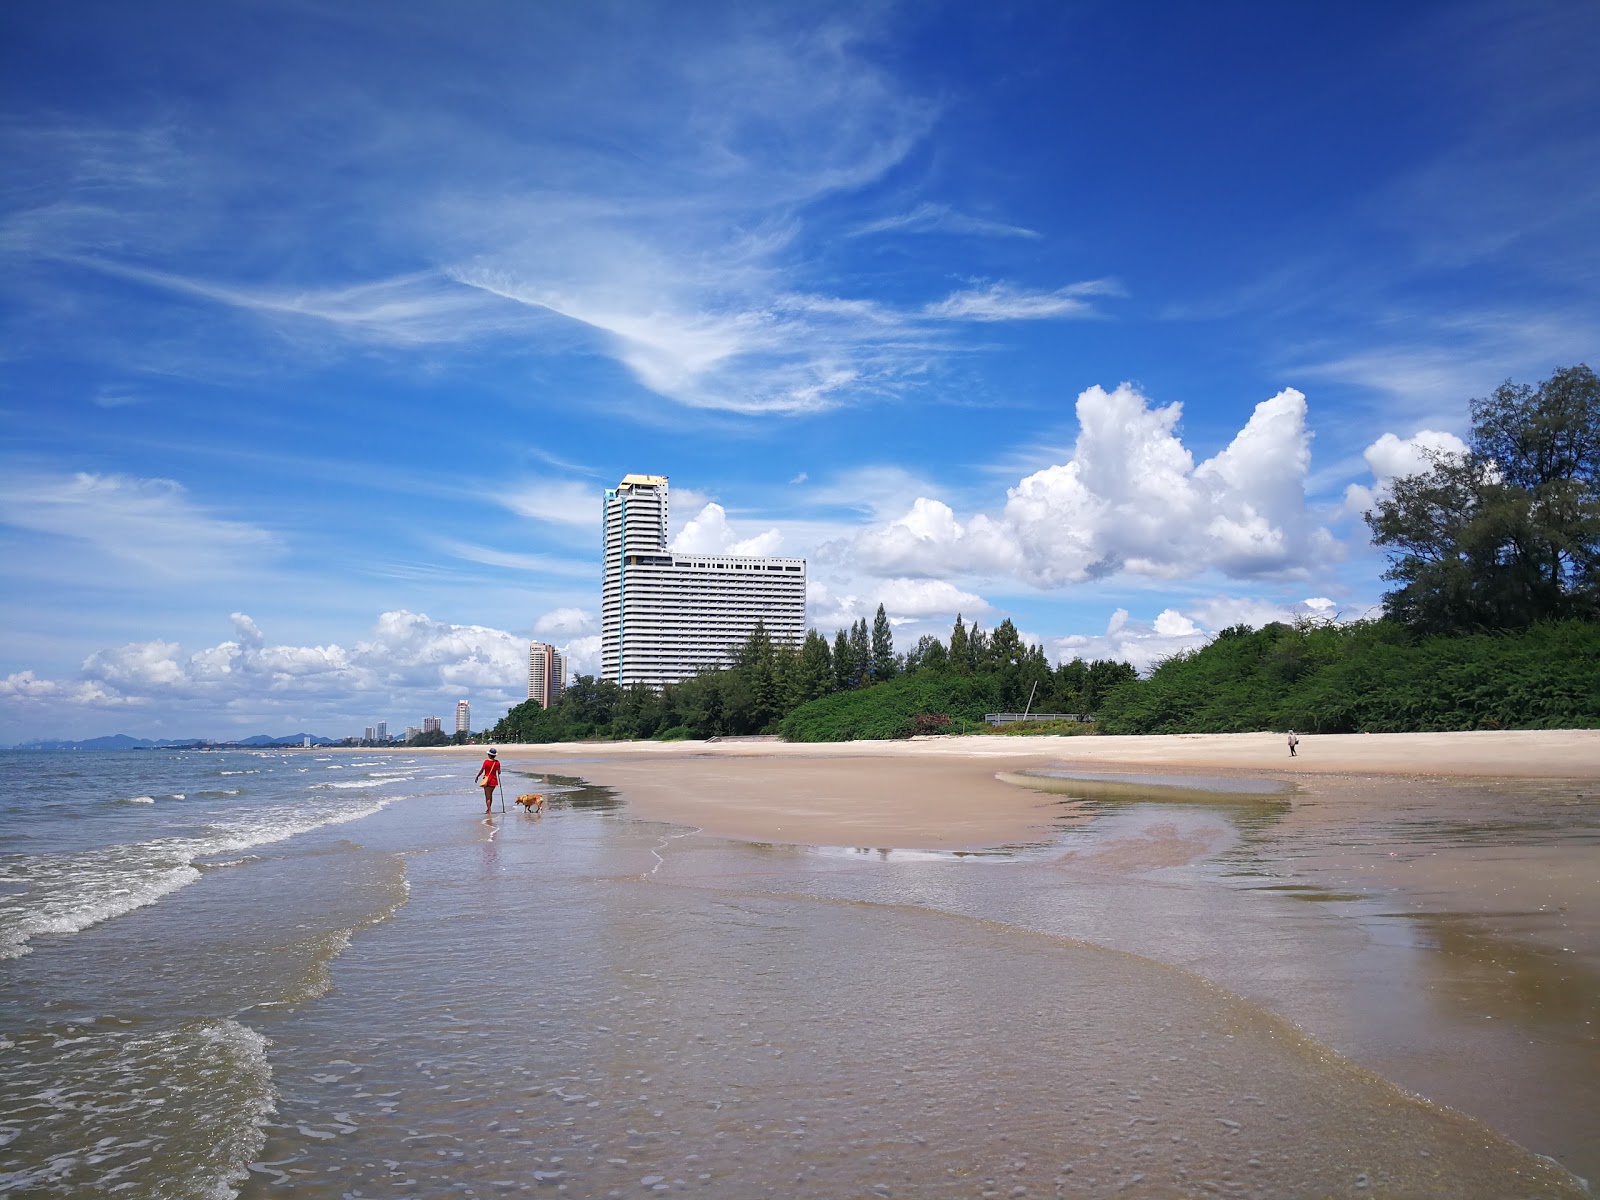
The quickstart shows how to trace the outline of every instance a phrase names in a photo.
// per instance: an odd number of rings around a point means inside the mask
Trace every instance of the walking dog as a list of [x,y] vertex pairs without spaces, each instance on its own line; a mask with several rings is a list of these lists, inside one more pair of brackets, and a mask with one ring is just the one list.
[[544,795],[537,793],[530,793],[517,796],[514,802],[526,809],[530,814],[535,812],[542,813],[544,806]]

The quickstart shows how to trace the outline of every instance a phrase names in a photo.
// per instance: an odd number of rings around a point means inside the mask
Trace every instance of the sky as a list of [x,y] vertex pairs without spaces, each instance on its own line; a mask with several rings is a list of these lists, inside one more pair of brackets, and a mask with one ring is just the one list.
[[214,738],[416,725],[468,698],[480,729],[524,696],[529,638],[563,645],[577,671],[598,667],[601,492],[629,472],[668,474],[677,547],[806,557],[809,622],[826,634],[885,605],[901,647],[954,621],[1011,621],[1052,658],[1118,657],[1144,668],[1240,622],[1373,614],[1385,564],[1360,517],[1388,483],[1469,434],[1471,398],[1600,355],[1600,14],[1594,3],[828,3],[343,3],[309,0],[21,3],[0,12],[0,742],[109,734]]

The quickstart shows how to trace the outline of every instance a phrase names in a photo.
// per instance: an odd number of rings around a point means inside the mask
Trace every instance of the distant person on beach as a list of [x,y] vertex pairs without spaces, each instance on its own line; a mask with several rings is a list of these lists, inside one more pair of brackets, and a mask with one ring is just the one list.
[[486,815],[492,811],[494,792],[500,781],[501,766],[497,757],[497,751],[490,747],[480,769],[477,781],[483,786],[486,804]]
[[1299,739],[1294,731],[1290,730],[1288,733],[1287,742],[1290,757],[1296,757]]

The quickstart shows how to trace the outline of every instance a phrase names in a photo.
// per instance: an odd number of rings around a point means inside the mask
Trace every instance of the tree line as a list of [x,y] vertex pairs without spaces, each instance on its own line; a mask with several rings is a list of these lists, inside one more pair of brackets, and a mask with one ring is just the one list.
[[[881,603],[871,625],[863,618],[828,639],[812,628],[799,646],[776,640],[760,625],[732,652],[726,668],[703,672],[658,690],[639,684],[624,688],[611,681],[580,674],[548,711],[532,700],[515,706],[491,733],[502,741],[545,742],[594,738],[657,738],[665,740],[785,732],[796,717],[827,709],[831,698],[872,695],[866,707],[896,704],[915,680],[914,692],[928,698],[928,712],[911,714],[885,736],[905,736],[915,716],[936,718],[924,731],[973,724],[972,709],[1020,711],[1031,702],[1032,710],[1090,714],[1115,685],[1136,677],[1128,663],[1075,659],[1052,667],[1039,646],[1025,644],[1009,618],[989,632],[958,615],[947,641],[925,635],[904,653],[896,651],[890,622]],[[969,699],[958,719],[941,700],[952,690]]]

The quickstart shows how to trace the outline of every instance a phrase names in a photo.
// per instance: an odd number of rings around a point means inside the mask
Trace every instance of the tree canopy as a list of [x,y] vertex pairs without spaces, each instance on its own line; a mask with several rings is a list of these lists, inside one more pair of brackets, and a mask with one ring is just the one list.
[[1391,563],[1383,578],[1401,585],[1383,597],[1386,615],[1420,633],[1446,633],[1525,628],[1539,621],[1600,616],[1600,379],[1584,364],[1559,370],[1536,386],[1506,382],[1489,397],[1472,401],[1473,432],[1466,454],[1430,453],[1428,471],[1393,481],[1392,492],[1365,515],[1376,543],[1390,550]]

